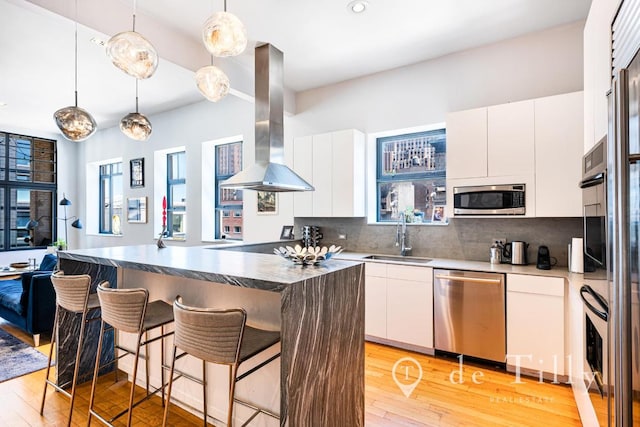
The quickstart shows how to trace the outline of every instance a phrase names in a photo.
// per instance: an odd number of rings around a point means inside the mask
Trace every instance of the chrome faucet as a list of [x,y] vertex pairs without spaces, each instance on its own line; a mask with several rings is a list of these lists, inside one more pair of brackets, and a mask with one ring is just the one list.
[[401,256],[406,256],[411,254],[412,247],[406,246],[407,236],[406,217],[404,212],[401,212],[397,222],[395,247],[401,247],[401,251],[400,249]]

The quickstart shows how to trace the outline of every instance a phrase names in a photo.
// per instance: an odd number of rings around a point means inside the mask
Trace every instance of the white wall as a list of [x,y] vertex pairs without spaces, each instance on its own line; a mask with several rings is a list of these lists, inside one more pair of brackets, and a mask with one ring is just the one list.
[[330,131],[347,128],[356,128],[366,132],[374,132],[405,128],[443,122],[447,112],[455,111],[583,90],[583,33],[584,21],[580,22],[445,56],[441,58],[301,93],[296,100],[298,112],[296,119],[301,133]]
[[[117,127],[99,131],[89,140],[83,143],[80,156],[82,165],[91,162],[98,162],[118,156],[123,157],[124,189],[124,198],[148,196],[148,222],[144,224],[132,224],[122,221],[122,236],[109,236],[94,234],[86,234],[81,247],[96,247],[141,244],[150,244],[158,236],[154,231],[154,219],[160,214],[161,200],[154,200],[154,152],[179,146],[186,147],[187,175],[187,238],[185,242],[168,242],[177,245],[201,245],[201,210],[202,142],[241,134],[244,138],[244,165],[254,162],[254,105],[229,95],[219,103],[201,102],[168,112],[149,117],[153,127],[152,135],[147,142],[133,141],[124,136]],[[245,192],[245,209],[247,214],[244,218],[245,239],[249,241],[265,241],[278,239],[282,225],[293,223],[291,194],[279,198],[281,215],[256,217],[256,201],[254,192]],[[129,159],[145,157],[145,187],[138,189],[129,189]],[[80,193],[98,192],[97,179],[94,188],[87,187],[86,171],[84,167],[77,169]],[[78,203],[77,208],[82,212],[81,216],[97,215],[97,207]]]
[[[300,93],[296,99],[298,114],[285,118],[285,156],[287,164],[291,165],[293,137],[348,128],[356,128],[366,132],[377,132],[444,122],[446,112],[583,90],[583,21],[402,68]],[[152,222],[161,202],[153,199],[153,151],[184,145],[187,150],[187,182],[188,236],[186,242],[172,244],[201,245],[201,209],[202,143],[236,135],[244,135],[244,162],[246,166],[254,161],[254,106],[231,96],[216,104],[204,101],[193,105],[150,117],[154,130],[149,142],[136,142],[128,139],[116,128],[103,130],[80,146],[80,165],[77,169],[80,194],[97,189],[85,189],[84,164],[120,156],[124,159],[125,197],[149,196],[149,224],[122,224],[123,237],[87,236],[81,244],[85,247],[92,247],[151,243],[154,236]],[[278,216],[257,216],[255,192],[247,191],[245,195],[244,233],[246,241],[255,242],[278,239],[282,225],[293,225],[292,194],[283,192],[278,195]],[[129,159],[145,157],[145,188],[129,190]],[[93,207],[83,206],[78,198],[73,207],[81,208],[82,215],[97,214]]]

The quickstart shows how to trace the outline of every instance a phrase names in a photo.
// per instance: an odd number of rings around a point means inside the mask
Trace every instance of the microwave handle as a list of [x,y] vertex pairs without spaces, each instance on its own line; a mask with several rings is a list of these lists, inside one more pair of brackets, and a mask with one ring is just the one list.
[[[585,305],[596,315],[604,321],[608,321],[608,305],[602,296],[595,291],[588,285],[583,285],[580,289],[580,295]],[[599,310],[593,306],[590,302],[589,303],[583,294],[587,293],[594,298],[602,310]]]

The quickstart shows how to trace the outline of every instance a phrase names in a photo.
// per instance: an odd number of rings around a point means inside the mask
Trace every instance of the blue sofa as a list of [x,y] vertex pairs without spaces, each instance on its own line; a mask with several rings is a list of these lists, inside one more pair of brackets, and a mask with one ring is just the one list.
[[57,257],[52,254],[46,254],[37,270],[23,273],[19,279],[9,280],[0,280],[0,317],[14,324],[33,336],[35,346],[39,346],[39,337],[41,333],[47,333],[52,332],[55,314],[55,292],[50,277],[57,264]]

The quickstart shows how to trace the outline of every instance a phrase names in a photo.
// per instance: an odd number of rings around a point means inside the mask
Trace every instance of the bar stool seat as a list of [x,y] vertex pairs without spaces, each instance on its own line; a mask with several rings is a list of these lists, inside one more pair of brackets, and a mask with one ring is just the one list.
[[[67,426],[71,425],[81,357],[85,335],[85,327],[88,323],[100,320],[100,316],[88,317],[95,313],[101,307],[96,293],[91,293],[91,284],[92,280],[89,275],[66,275],[61,271],[56,271],[50,277],[56,293],[56,308],[54,324],[45,378],[44,389],[41,402],[40,415],[43,415],[48,385],[70,398],[70,405]],[[77,314],[82,314],[76,354],[76,358],[70,392],[64,389],[59,385],[49,379],[54,349],[59,328],[60,309]],[[97,365],[101,359],[97,356]]]
[[280,341],[280,333],[277,331],[271,331],[259,329],[246,325],[245,325],[240,348],[240,362],[243,362],[255,356],[266,349],[274,345]]
[[[109,329],[136,334],[137,338],[135,351],[116,344],[116,349],[121,350],[125,353],[117,356],[116,361],[127,355],[135,355],[128,408],[113,416],[108,420],[94,409],[95,393],[99,367],[96,362],[89,404],[88,426],[91,422],[91,418],[94,416],[105,424],[111,426],[113,421],[126,413],[128,413],[127,426],[131,425],[133,408],[158,392],[162,391],[162,400],[164,405],[164,390],[166,385],[164,378],[164,338],[172,335],[173,331],[165,332],[164,327],[173,322],[174,318],[172,305],[160,300],[148,302],[149,295],[147,290],[142,288],[128,289],[109,289],[109,282],[103,282],[98,286],[97,293],[102,311],[101,337],[98,343],[98,353],[100,353],[102,345],[102,334]],[[146,375],[146,396],[134,403],[134,399],[138,362],[141,357],[140,348],[158,340],[161,344],[161,383],[160,387],[150,392],[149,387],[149,351],[147,346],[144,354]],[[161,328],[160,334],[156,337],[149,339],[147,333],[157,328]]]
[[[207,426],[207,379],[206,366],[207,362],[229,366],[229,395],[227,417],[227,427],[232,425],[234,401],[255,410],[253,414],[243,425],[247,424],[261,413],[279,419],[278,415],[271,412],[235,398],[235,387],[236,383],[279,357],[280,353],[275,354],[238,376],[238,368],[241,363],[250,359],[280,342],[280,333],[256,328],[246,325],[247,315],[245,309],[229,309],[225,310],[206,308],[189,307],[182,303],[182,299],[179,295],[174,302],[175,331],[173,353],[163,423],[166,427],[173,382],[179,378],[185,377],[203,385],[203,423]],[[202,359],[202,379],[200,380],[190,375],[177,371],[175,367],[175,361],[187,355]],[[176,354],[178,349],[182,351],[181,355]],[[174,372],[179,373],[174,379]]]

